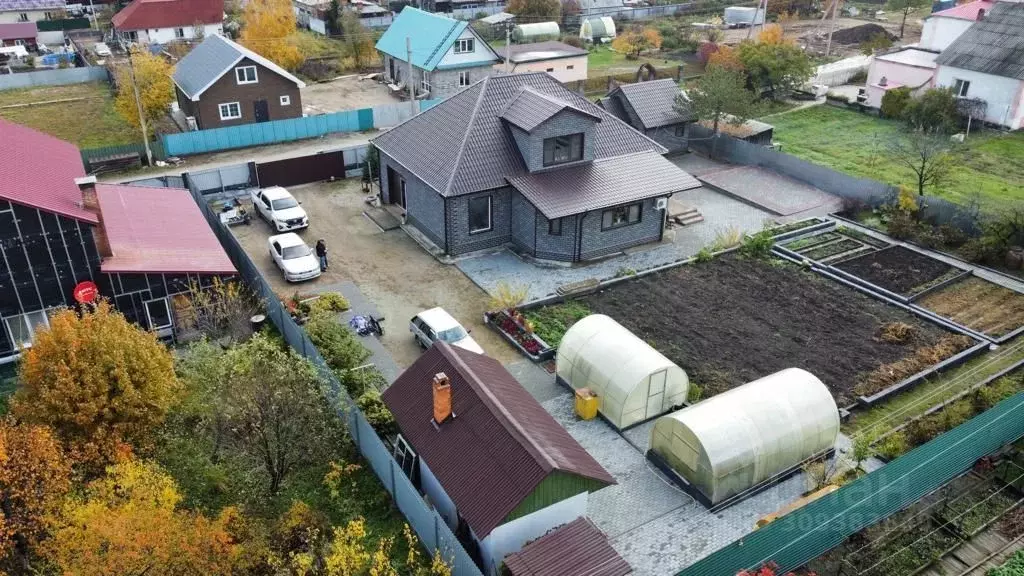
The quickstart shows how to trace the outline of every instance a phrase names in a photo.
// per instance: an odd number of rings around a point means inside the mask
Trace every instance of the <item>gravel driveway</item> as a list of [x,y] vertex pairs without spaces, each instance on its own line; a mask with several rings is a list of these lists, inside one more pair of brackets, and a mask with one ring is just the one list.
[[489,298],[455,267],[437,262],[399,229],[383,232],[362,214],[365,204],[358,179],[332,183],[323,183],[294,187],[290,189],[310,215],[311,227],[299,234],[312,246],[319,237],[326,240],[329,251],[330,269],[318,279],[300,284],[287,284],[267,253],[267,239],[272,233],[269,226],[261,221],[233,228],[234,233],[274,289],[283,294],[316,292],[318,287],[353,281],[386,318],[383,344],[399,366],[405,368],[419,357],[420,351],[408,331],[408,320],[419,311],[436,306],[442,306],[462,323],[490,356],[504,363],[522,358],[481,321]]

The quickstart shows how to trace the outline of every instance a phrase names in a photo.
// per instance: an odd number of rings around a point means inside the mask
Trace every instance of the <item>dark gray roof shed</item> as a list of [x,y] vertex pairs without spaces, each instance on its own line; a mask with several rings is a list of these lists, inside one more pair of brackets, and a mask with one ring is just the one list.
[[693,120],[692,116],[680,114],[675,108],[676,97],[681,93],[680,88],[674,79],[664,79],[621,85],[608,94],[608,99],[614,99],[619,95],[634,112],[641,122],[644,129],[651,129]]
[[998,76],[1024,80],[1024,3],[1010,2],[997,2],[991,10],[981,19],[975,22],[939,55],[936,61],[937,65],[974,71]]

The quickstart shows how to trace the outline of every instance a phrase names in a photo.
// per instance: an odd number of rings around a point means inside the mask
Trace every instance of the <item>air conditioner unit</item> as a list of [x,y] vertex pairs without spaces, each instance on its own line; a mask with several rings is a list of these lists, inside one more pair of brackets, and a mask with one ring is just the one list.
[[194,131],[198,130],[198,129],[195,117],[189,116],[186,119],[187,124],[190,131]]
[[657,198],[655,205],[656,210],[666,210],[668,206],[668,198]]

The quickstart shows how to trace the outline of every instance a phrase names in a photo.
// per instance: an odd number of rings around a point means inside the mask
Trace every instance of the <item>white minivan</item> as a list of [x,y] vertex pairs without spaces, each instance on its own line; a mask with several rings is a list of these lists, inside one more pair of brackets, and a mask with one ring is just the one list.
[[437,307],[421,312],[412,318],[410,322],[410,330],[419,344],[424,348],[430,347],[435,341],[440,340],[478,354],[484,354],[483,350],[475,340],[469,335],[467,330],[453,317],[442,308]]

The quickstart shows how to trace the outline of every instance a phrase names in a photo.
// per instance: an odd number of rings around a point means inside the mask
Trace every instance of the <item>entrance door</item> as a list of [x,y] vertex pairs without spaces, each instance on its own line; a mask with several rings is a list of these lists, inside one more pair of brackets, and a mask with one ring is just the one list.
[[398,203],[404,210],[406,207],[406,182],[390,165],[387,169],[388,183],[388,203]]
[[649,386],[649,392],[647,401],[646,418],[651,418],[661,413],[663,409],[667,376],[667,371],[663,370],[650,375]]
[[254,116],[256,122],[265,122],[269,121],[269,112],[267,100],[258,100],[254,102]]

